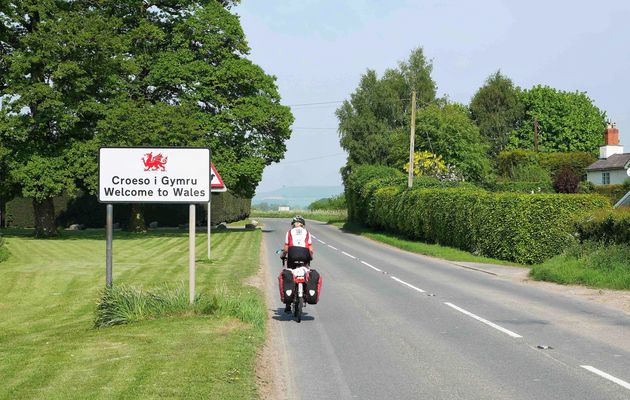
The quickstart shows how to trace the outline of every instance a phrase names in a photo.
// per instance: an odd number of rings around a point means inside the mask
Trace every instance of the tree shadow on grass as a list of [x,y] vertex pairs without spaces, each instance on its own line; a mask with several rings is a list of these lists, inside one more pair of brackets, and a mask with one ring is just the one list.
[[[150,229],[145,232],[135,233],[137,232],[129,232],[118,229],[113,230],[113,240],[135,240],[147,238],[158,238],[181,237],[183,238],[188,236],[188,227],[184,228],[162,228]],[[95,240],[105,240],[106,234],[105,229],[93,229],[88,229],[75,231],[65,230],[59,232],[59,236],[48,238],[42,238],[41,240],[59,241],[92,239]],[[21,238],[30,237],[34,238],[34,229],[22,228],[5,228],[0,230],[0,236],[7,238]],[[211,229],[211,235],[222,234],[242,234],[255,231],[255,230],[242,227],[228,227],[225,229]],[[196,233],[206,234],[207,227],[197,227]]]

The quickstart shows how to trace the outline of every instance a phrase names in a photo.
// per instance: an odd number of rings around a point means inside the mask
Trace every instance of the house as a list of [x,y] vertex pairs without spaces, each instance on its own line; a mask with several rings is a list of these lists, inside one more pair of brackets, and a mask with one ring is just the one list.
[[623,147],[619,143],[619,130],[613,123],[608,125],[604,138],[604,145],[600,147],[600,155],[598,160],[586,168],[587,174],[587,180],[595,185],[623,184],[625,180],[630,177],[630,153],[623,153]]

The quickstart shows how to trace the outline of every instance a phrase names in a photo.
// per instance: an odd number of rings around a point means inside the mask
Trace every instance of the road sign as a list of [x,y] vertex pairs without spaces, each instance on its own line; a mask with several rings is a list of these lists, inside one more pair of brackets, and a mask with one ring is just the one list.
[[195,298],[195,242],[196,223],[195,203],[205,203],[210,201],[211,195],[210,150],[206,148],[144,148],[99,148],[99,201],[107,203],[106,230],[106,286],[111,287],[112,283],[113,235],[113,203],[189,203],[189,300],[192,305]]
[[211,163],[211,191],[214,192],[223,192],[227,191],[227,189],[216,169],[213,163]]
[[[227,189],[216,169],[213,163],[211,163],[211,192],[223,192],[227,191]],[[207,205],[207,256],[210,261],[211,255],[211,198],[210,198]]]
[[[210,150],[206,148],[163,148],[100,148],[99,155],[99,201],[106,203],[130,203],[134,202],[173,203],[184,203],[191,204],[208,202],[210,198],[210,189],[208,183],[211,179],[210,168]],[[217,185],[225,187],[216,173],[218,180]]]

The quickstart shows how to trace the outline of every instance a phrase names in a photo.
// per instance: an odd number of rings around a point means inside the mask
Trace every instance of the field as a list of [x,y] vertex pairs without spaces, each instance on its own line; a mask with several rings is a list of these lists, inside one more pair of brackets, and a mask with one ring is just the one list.
[[305,218],[333,224],[342,223],[346,221],[347,217],[347,210],[325,210],[311,211],[305,210],[283,211],[264,211],[252,210],[250,218],[256,219],[257,218],[282,218],[287,219],[287,225],[295,215],[301,215]]
[[[206,261],[206,235],[199,232],[196,243],[197,269],[197,288],[203,300],[213,296],[218,303],[215,311],[207,315],[190,311],[107,328],[94,328],[95,309],[104,284],[105,241],[103,231],[64,232],[62,239],[36,240],[23,231],[3,231],[10,257],[0,265],[0,399],[18,399],[23,398],[56,399],[82,398],[98,399],[175,398],[245,399],[258,398],[254,371],[256,354],[264,340],[265,308],[262,293],[240,282],[257,271],[261,231],[232,230],[213,234],[213,261]],[[176,230],[161,230],[143,234],[114,233],[114,286],[122,284],[150,288],[167,283],[170,287],[187,286],[188,266],[187,233]]]

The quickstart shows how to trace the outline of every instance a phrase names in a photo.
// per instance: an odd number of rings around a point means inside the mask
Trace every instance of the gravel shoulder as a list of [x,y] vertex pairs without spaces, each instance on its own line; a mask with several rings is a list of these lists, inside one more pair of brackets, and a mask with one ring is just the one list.
[[556,293],[586,301],[597,303],[613,309],[622,311],[630,315],[630,291],[605,289],[598,289],[577,285],[562,285],[550,282],[540,281],[534,280],[529,278],[530,268],[497,265],[465,262],[451,262],[453,265],[478,271],[482,273],[487,273],[522,284],[536,287]]

